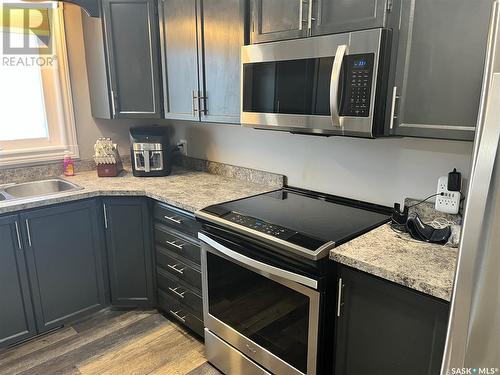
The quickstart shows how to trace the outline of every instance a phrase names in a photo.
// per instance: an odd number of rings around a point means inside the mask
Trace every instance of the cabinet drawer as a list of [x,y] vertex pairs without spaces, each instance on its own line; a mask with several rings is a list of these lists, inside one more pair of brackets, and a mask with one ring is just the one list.
[[201,224],[197,222],[194,217],[185,212],[163,204],[156,203],[154,207],[154,215],[155,219],[168,226],[176,229],[182,232],[190,235],[196,238],[198,232],[201,228]]
[[155,239],[156,243],[176,254],[180,256],[190,260],[199,265],[200,265],[200,256],[201,258],[200,246],[187,240],[182,234],[173,231],[167,227],[160,224],[155,224]]
[[190,286],[192,286],[199,291],[201,290],[201,272],[192,266],[188,265],[173,254],[166,250],[160,247],[156,247],[156,258],[157,264],[170,275],[174,276],[176,279],[181,280],[188,284]]
[[160,309],[164,311],[169,313],[172,317],[192,330],[199,335],[203,337],[204,327],[204,323],[193,314],[180,303],[171,297],[167,294],[160,290],[158,292],[158,301]]
[[195,316],[201,320],[203,319],[203,309],[202,298],[196,293],[191,290],[182,283],[174,279],[166,272],[159,267],[157,270],[157,285],[159,289],[190,309],[195,315]]

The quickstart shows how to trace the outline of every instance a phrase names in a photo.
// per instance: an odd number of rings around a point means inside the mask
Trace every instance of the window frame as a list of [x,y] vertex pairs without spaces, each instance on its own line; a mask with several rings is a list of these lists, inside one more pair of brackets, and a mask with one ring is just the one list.
[[0,167],[40,164],[60,160],[67,154],[75,158],[80,158],[77,136],[71,87],[65,31],[64,14],[64,3],[57,3],[53,13],[53,41],[57,62],[56,67],[41,67],[43,87],[43,94],[47,119],[49,138],[37,139],[26,139],[0,142]]

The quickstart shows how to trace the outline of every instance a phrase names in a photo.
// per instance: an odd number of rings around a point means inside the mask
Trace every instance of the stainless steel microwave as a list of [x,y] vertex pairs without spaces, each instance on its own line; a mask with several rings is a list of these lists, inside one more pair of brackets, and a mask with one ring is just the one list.
[[391,38],[391,30],[382,28],[368,30],[253,45],[242,47],[241,89],[241,121],[244,126],[263,129],[281,130],[296,133],[327,135],[342,135],[372,138],[383,135],[388,126],[386,113],[387,93],[390,66]]

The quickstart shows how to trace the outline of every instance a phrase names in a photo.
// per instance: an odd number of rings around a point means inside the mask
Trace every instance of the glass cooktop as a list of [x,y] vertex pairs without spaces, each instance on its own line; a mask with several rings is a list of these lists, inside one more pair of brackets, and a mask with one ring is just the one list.
[[288,188],[251,197],[211,206],[201,210],[200,218],[241,232],[244,227],[250,235],[274,240],[280,243],[288,243],[310,251],[315,251],[325,246],[332,248],[350,240],[388,221],[391,210],[385,207],[338,197],[308,192],[301,190]]

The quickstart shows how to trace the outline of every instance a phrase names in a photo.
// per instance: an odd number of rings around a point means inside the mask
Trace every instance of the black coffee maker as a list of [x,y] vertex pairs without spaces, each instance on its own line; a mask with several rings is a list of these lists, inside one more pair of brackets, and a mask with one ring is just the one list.
[[133,175],[139,177],[153,177],[170,175],[172,167],[171,152],[169,140],[169,128],[158,126],[138,126],[130,129],[131,156],[133,172]]

